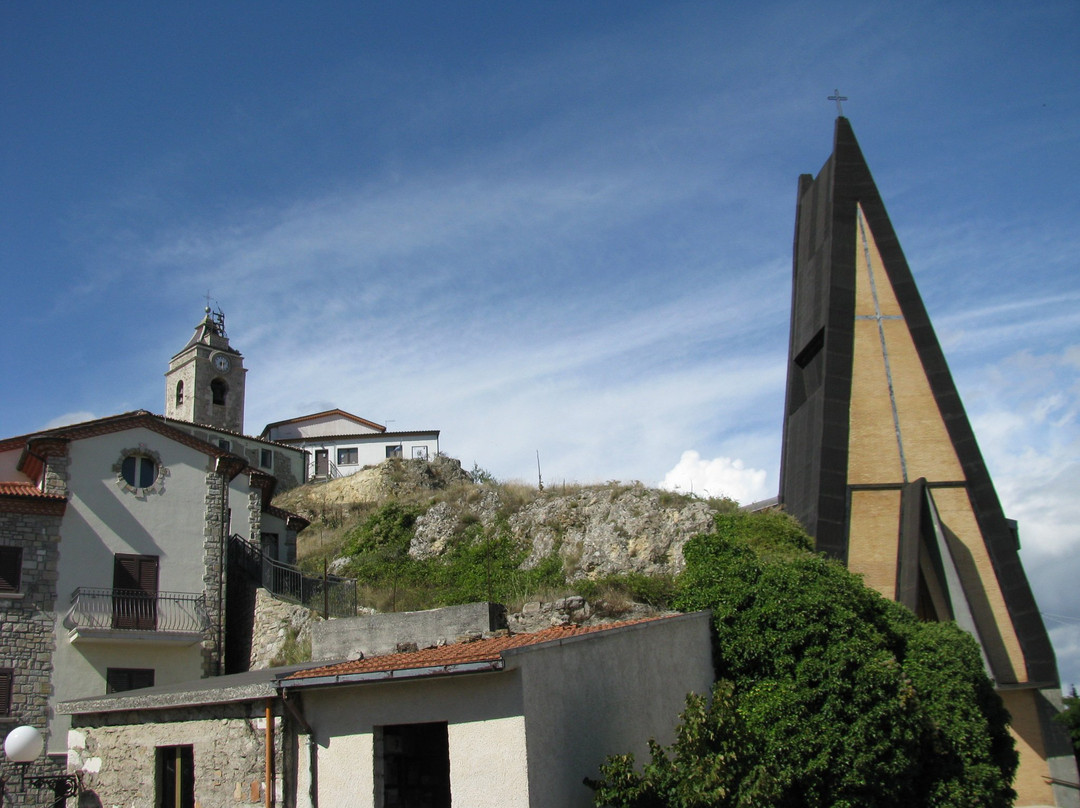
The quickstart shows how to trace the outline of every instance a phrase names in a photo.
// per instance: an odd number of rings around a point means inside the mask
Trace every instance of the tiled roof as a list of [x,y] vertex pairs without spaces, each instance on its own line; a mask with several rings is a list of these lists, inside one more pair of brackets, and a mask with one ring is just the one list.
[[311,524],[309,520],[298,514],[286,510],[277,506],[269,505],[264,510],[268,513],[284,520],[291,528],[293,524],[302,523],[302,527],[297,525],[296,529],[301,530],[307,527]]
[[584,626],[569,625],[553,627],[536,632],[495,637],[425,649],[419,651],[378,656],[299,671],[286,677],[287,681],[303,679],[431,668],[442,668],[472,663],[493,662],[500,660],[504,651],[551,642],[557,642],[594,633],[607,631],[627,626],[671,618],[665,617],[654,617],[602,625]]
[[376,443],[387,439],[424,436],[433,435],[438,437],[441,430],[432,429],[428,430],[417,430],[386,432],[356,433],[304,436],[293,438],[282,438],[275,442],[293,448],[292,444],[299,443],[330,443],[336,441],[345,441],[361,443],[368,442]]
[[337,408],[326,411],[305,415],[270,423],[265,426],[261,434],[265,434],[274,428],[290,424],[295,424],[335,415],[354,422],[368,426],[382,432],[386,431],[386,427],[371,421]]
[[172,426],[167,419],[143,409],[94,420],[54,428],[26,435],[9,438],[0,441],[0,450],[24,446],[30,439],[39,440],[58,439],[77,440],[95,437],[142,426],[204,453],[219,458],[235,458],[245,465],[245,460],[212,444],[197,438],[182,429]]
[[24,481],[0,481],[0,512],[7,514],[62,516],[66,508],[66,497],[42,492],[35,483]]
[[43,493],[33,482],[13,481],[0,481],[0,496],[17,496],[32,497],[50,499],[61,501],[65,500],[64,496]]

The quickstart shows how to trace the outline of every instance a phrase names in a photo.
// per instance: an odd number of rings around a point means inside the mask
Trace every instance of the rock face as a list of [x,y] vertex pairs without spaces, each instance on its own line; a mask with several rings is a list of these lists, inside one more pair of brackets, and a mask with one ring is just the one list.
[[534,498],[507,517],[501,516],[508,508],[498,487],[487,489],[476,501],[463,507],[447,502],[437,503],[418,519],[410,554],[421,559],[442,553],[464,519],[479,521],[485,529],[496,529],[501,519],[514,538],[532,548],[523,566],[532,567],[552,552],[559,553],[570,578],[597,577],[615,573],[676,574],[683,568],[682,547],[691,536],[712,529],[713,509],[704,501],[670,496],[639,484],[624,486],[608,484],[561,493],[557,489],[536,494]]
[[252,636],[250,670],[269,668],[273,659],[281,655],[288,643],[310,647],[311,627],[313,623],[323,621],[319,615],[302,606],[276,599],[268,593],[266,589],[260,587],[256,593],[255,615]]

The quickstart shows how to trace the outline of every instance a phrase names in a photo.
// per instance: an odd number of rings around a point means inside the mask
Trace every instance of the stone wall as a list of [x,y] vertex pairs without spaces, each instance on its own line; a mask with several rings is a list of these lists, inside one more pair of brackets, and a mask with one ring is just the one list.
[[206,477],[205,521],[203,554],[204,560],[203,592],[211,625],[203,644],[204,676],[221,674],[224,657],[223,614],[224,585],[224,537],[228,488],[224,473],[208,470]]
[[[12,668],[14,673],[10,716],[0,716],[0,745],[10,730],[19,725],[31,725],[43,730],[48,726],[53,652],[55,648],[54,625],[61,514],[0,512],[0,545],[22,547],[22,570],[19,593],[0,595],[0,668]],[[20,788],[6,797],[15,806],[36,804]],[[0,777],[18,778],[13,765],[0,756]],[[57,767],[50,762],[34,768],[36,773],[56,773]]]
[[[229,808],[263,803],[265,792],[265,723],[264,702],[252,702],[134,713],[99,714],[73,717],[73,728],[69,735],[69,770],[78,775],[83,791],[79,805],[110,806],[154,806],[158,788],[156,768],[159,747],[192,745],[195,771],[195,803],[198,808]],[[282,761],[283,737],[282,718],[274,715],[275,800],[281,806],[282,774],[289,769]]]

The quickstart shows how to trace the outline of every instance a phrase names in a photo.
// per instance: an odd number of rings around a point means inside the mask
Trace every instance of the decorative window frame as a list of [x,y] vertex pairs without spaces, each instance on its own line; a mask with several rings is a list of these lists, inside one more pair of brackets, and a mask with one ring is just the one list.
[[[126,493],[131,493],[137,496],[144,497],[149,494],[165,494],[165,478],[171,474],[164,464],[159,453],[140,443],[136,448],[126,448],[121,451],[120,458],[113,466],[118,487]],[[123,477],[123,462],[130,457],[144,457],[154,461],[156,469],[156,476],[150,486],[140,487],[129,484]]]

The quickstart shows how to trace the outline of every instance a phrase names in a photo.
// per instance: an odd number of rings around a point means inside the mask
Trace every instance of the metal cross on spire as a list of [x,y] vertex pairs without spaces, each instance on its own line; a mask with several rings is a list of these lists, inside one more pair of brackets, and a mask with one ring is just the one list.
[[834,89],[834,95],[828,97],[828,100],[836,102],[839,117],[843,117],[842,101],[848,101],[848,97],[839,95],[839,89]]

